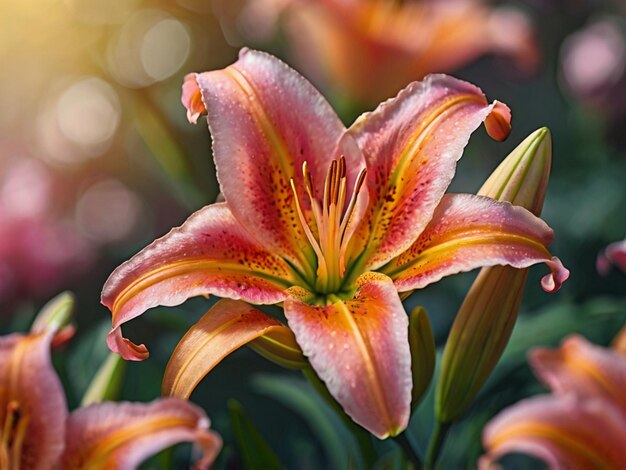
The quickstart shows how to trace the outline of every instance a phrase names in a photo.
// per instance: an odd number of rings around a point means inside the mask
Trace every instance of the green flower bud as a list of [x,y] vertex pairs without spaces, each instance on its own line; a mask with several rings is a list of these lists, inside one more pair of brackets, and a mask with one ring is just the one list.
[[432,329],[428,315],[423,307],[416,307],[412,312],[409,318],[409,341],[412,359],[412,377],[413,381],[412,396],[412,407],[413,409],[418,405],[429,386],[434,372],[436,352],[434,339]]
[[31,327],[31,333],[36,334],[47,332],[52,334],[56,337],[67,339],[72,336],[75,330],[72,324],[74,310],[75,298],[71,292],[67,291],[58,295],[46,303],[37,315]]
[[[482,269],[469,291],[454,321],[443,354],[441,371],[435,394],[435,413],[439,422],[448,423],[457,419],[470,405],[496,365],[509,339],[518,314],[528,273],[527,269],[517,269],[505,266],[497,266]],[[532,133],[498,166],[482,187],[478,194],[521,206],[539,216],[543,205],[551,164],[551,138],[549,130],[544,127]]]

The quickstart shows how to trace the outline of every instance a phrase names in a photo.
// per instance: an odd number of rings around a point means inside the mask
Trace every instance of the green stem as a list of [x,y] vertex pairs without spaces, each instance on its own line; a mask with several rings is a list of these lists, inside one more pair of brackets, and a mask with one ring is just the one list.
[[365,468],[371,468],[376,460],[376,455],[373,448],[371,439],[369,434],[355,423],[345,413],[337,401],[332,397],[323,383],[318,377],[311,367],[307,367],[301,370],[304,375],[314,388],[336,413],[344,423],[356,440],[364,462]]
[[422,470],[423,466],[420,457],[414,449],[407,437],[405,433],[403,433],[391,438],[402,448],[404,455],[407,459],[412,465],[414,470]]
[[425,470],[433,470],[442,448],[448,431],[452,423],[443,423],[439,421],[436,421],[435,427],[431,436],[428,448],[425,464]]

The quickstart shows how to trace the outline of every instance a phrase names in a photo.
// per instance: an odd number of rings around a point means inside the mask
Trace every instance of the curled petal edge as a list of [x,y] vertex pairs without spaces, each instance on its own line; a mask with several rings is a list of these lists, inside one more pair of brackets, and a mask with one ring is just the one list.
[[106,339],[107,345],[111,351],[115,352],[121,355],[123,359],[134,361],[143,361],[149,357],[149,353],[147,347],[143,344],[138,345],[126,338],[122,336],[121,328],[119,326],[110,330]]
[[547,292],[552,293],[557,292],[565,281],[569,278],[570,272],[562,263],[558,257],[554,256],[549,260],[545,261],[546,265],[551,269],[551,273],[544,276],[541,280],[541,287]]
[[206,108],[202,99],[201,91],[197,82],[197,73],[190,73],[185,76],[182,88],[181,102],[187,111],[187,119],[192,124],[197,124],[197,121],[200,116],[207,113]]
[[499,101],[495,100],[491,106],[491,110],[484,122],[484,125],[489,136],[498,141],[503,141],[507,139],[511,131],[511,110],[507,105]]

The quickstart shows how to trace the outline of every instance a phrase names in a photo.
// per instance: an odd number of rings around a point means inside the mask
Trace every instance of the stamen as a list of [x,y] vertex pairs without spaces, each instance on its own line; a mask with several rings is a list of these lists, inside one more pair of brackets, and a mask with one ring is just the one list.
[[7,403],[4,416],[4,422],[2,428],[2,433],[0,439],[0,468],[4,469],[19,470],[21,459],[23,445],[29,421],[27,417],[21,415],[20,405],[16,400],[12,400]]
[[339,159],[331,161],[325,178],[322,198],[316,198],[313,188],[313,179],[307,162],[303,162],[302,169],[303,183],[310,202],[311,209],[317,233],[313,233],[313,227],[309,226],[297,194],[294,179],[289,180],[295,198],[296,210],[304,231],[318,259],[317,279],[315,281],[315,289],[322,293],[331,293],[340,288],[343,276],[346,270],[345,261],[345,253],[348,242],[345,238],[348,224],[353,215],[357,200],[358,194],[364,183],[366,172],[363,168],[357,177],[354,188],[349,200],[345,211],[348,184],[346,160],[343,154]]
[[13,400],[7,404],[5,417],[0,444],[3,448],[8,448],[11,432],[13,428],[15,419],[15,412],[20,406]]
[[367,169],[363,168],[360,172],[355,183],[355,186],[347,209],[342,222],[340,230],[342,239],[346,229],[357,201],[360,190],[365,182],[365,178],[367,174]]
[[340,157],[339,164],[340,169],[339,174],[340,174],[340,178],[345,178],[346,176],[346,163],[345,158],[343,155]]
[[26,432],[28,428],[29,420],[27,416],[23,416],[18,419],[17,425],[15,429],[14,434],[11,452],[12,456],[12,462],[14,470],[19,470],[22,452],[22,449],[25,438]]
[[308,168],[308,165],[306,161],[304,161],[302,166],[302,170],[304,182],[305,184],[305,188],[310,199],[313,200],[313,194],[312,187],[313,185],[312,176]]
[[340,236],[339,234],[340,245],[338,250],[339,256],[339,268],[341,276],[345,275],[346,267],[346,263],[345,256],[350,238],[344,236],[346,235],[347,227],[350,221],[356,205],[360,191],[365,181],[367,171],[364,167],[357,177],[354,189],[339,230]]
[[324,193],[323,206],[323,210],[326,214],[329,206],[333,189],[333,185],[335,176],[337,169],[337,161],[333,160],[330,165],[325,182]]
[[305,184],[305,188],[310,201],[312,212],[313,210],[313,216],[317,226],[318,234],[321,229],[319,224],[322,219],[322,212],[318,202],[314,197],[312,188],[313,184],[312,176],[308,168],[307,162],[305,161],[302,167],[303,177]]
[[324,273],[327,273],[326,261],[320,247],[309,226],[305,218],[299,202],[298,196],[295,185],[293,176],[290,180],[290,185],[292,189],[293,194],[296,207],[296,211],[302,226],[309,241],[318,258],[318,277],[320,274],[320,269],[322,269]]

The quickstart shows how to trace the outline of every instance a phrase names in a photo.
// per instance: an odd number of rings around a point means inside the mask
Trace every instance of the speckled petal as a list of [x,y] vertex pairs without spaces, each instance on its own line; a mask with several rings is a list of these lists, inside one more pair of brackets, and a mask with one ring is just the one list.
[[221,189],[236,218],[249,229],[250,233],[271,251],[289,260],[309,275],[315,274],[310,266],[315,258],[298,218],[289,179],[294,178],[305,211],[308,207],[303,181],[302,164],[306,161],[312,174],[314,190],[319,197],[323,188],[324,178],[332,159],[344,154],[351,186],[364,163],[357,146],[349,136],[341,138],[345,128],[328,103],[311,84],[296,72],[274,57],[265,53],[243,49],[237,62],[224,69],[195,75],[208,115],[208,121],[213,140],[213,149]]
[[12,462],[11,468],[17,468],[33,470],[47,470],[60,456],[63,449],[67,415],[67,405],[61,384],[52,366],[50,358],[50,345],[53,333],[49,332],[25,336],[18,334],[0,337],[0,423],[6,425],[8,413],[12,413],[14,421],[12,427],[16,435],[22,434],[23,440],[19,454],[19,462]]
[[480,467],[485,469],[490,468],[488,465],[506,453],[526,453],[544,460],[551,469],[561,469],[622,468],[626,462],[626,421],[610,402],[600,399],[580,400],[571,395],[562,397],[544,396],[524,400],[505,410],[488,423],[483,432],[483,445],[487,453],[481,460]]
[[180,304],[190,297],[210,294],[262,304],[270,304],[282,301],[285,297],[284,289],[295,283],[292,271],[284,261],[268,252],[245,231],[235,219],[225,203],[218,203],[204,208],[194,214],[182,225],[151,244],[115,270],[108,279],[103,289],[102,303],[112,311],[112,330],[108,338],[109,348],[121,354],[125,359],[140,360],[147,358],[147,349],[142,345],[135,345],[121,335],[120,326],[151,308],[159,305],[172,306]]
[[269,332],[287,328],[278,321],[251,306],[244,302],[227,299],[222,299],[215,304],[197,323],[192,326],[178,344],[171,356],[166,368],[163,379],[162,390],[163,395],[169,395],[187,399],[201,380],[218,364],[228,355],[240,347]]
[[429,225],[410,248],[384,267],[382,271],[391,277],[400,292],[424,287],[446,276],[484,266],[509,265],[518,268],[525,268],[537,263],[545,262],[552,271],[542,279],[542,287],[547,291],[557,291],[570,274],[563,266],[557,258],[552,257],[546,247],[553,239],[553,232],[542,220],[523,208],[481,196],[462,194],[447,194],[442,200]]
[[410,414],[412,380],[410,352],[408,338],[408,318],[391,280],[384,276],[367,273],[360,280],[360,287],[354,299],[336,302],[325,307],[308,305],[292,297],[285,300],[285,315],[298,343],[317,374],[325,383],[329,391],[353,420],[381,439],[398,434],[406,428]]
[[351,258],[358,256],[365,246],[367,250],[361,261],[366,269],[376,269],[410,247],[427,225],[454,175],[457,163],[472,133],[483,122],[487,122],[487,130],[497,139],[504,139],[510,130],[510,113],[505,105],[495,102],[490,105],[480,89],[471,84],[443,75],[430,75],[422,82],[414,82],[402,91],[397,97],[382,104],[373,112],[362,115],[349,130],[354,136],[366,159],[368,168],[367,183],[370,195],[370,208],[351,247]]
[[170,446],[183,442],[193,442],[202,450],[202,457],[196,464],[196,468],[205,469],[212,463],[222,446],[222,440],[218,434],[209,430],[209,420],[201,409],[186,401],[174,398],[165,398],[148,403],[108,402],[82,408],[71,414],[68,424],[67,437],[68,444],[61,460],[62,468],[67,470],[102,469],[130,470],[138,468],[139,464],[147,458]]
[[625,421],[626,419],[626,359],[619,353],[610,349],[593,345],[579,335],[572,335],[563,341],[559,349],[537,348],[531,351],[529,360],[537,376],[557,394],[571,393],[581,397],[604,397],[612,402],[622,410]]

